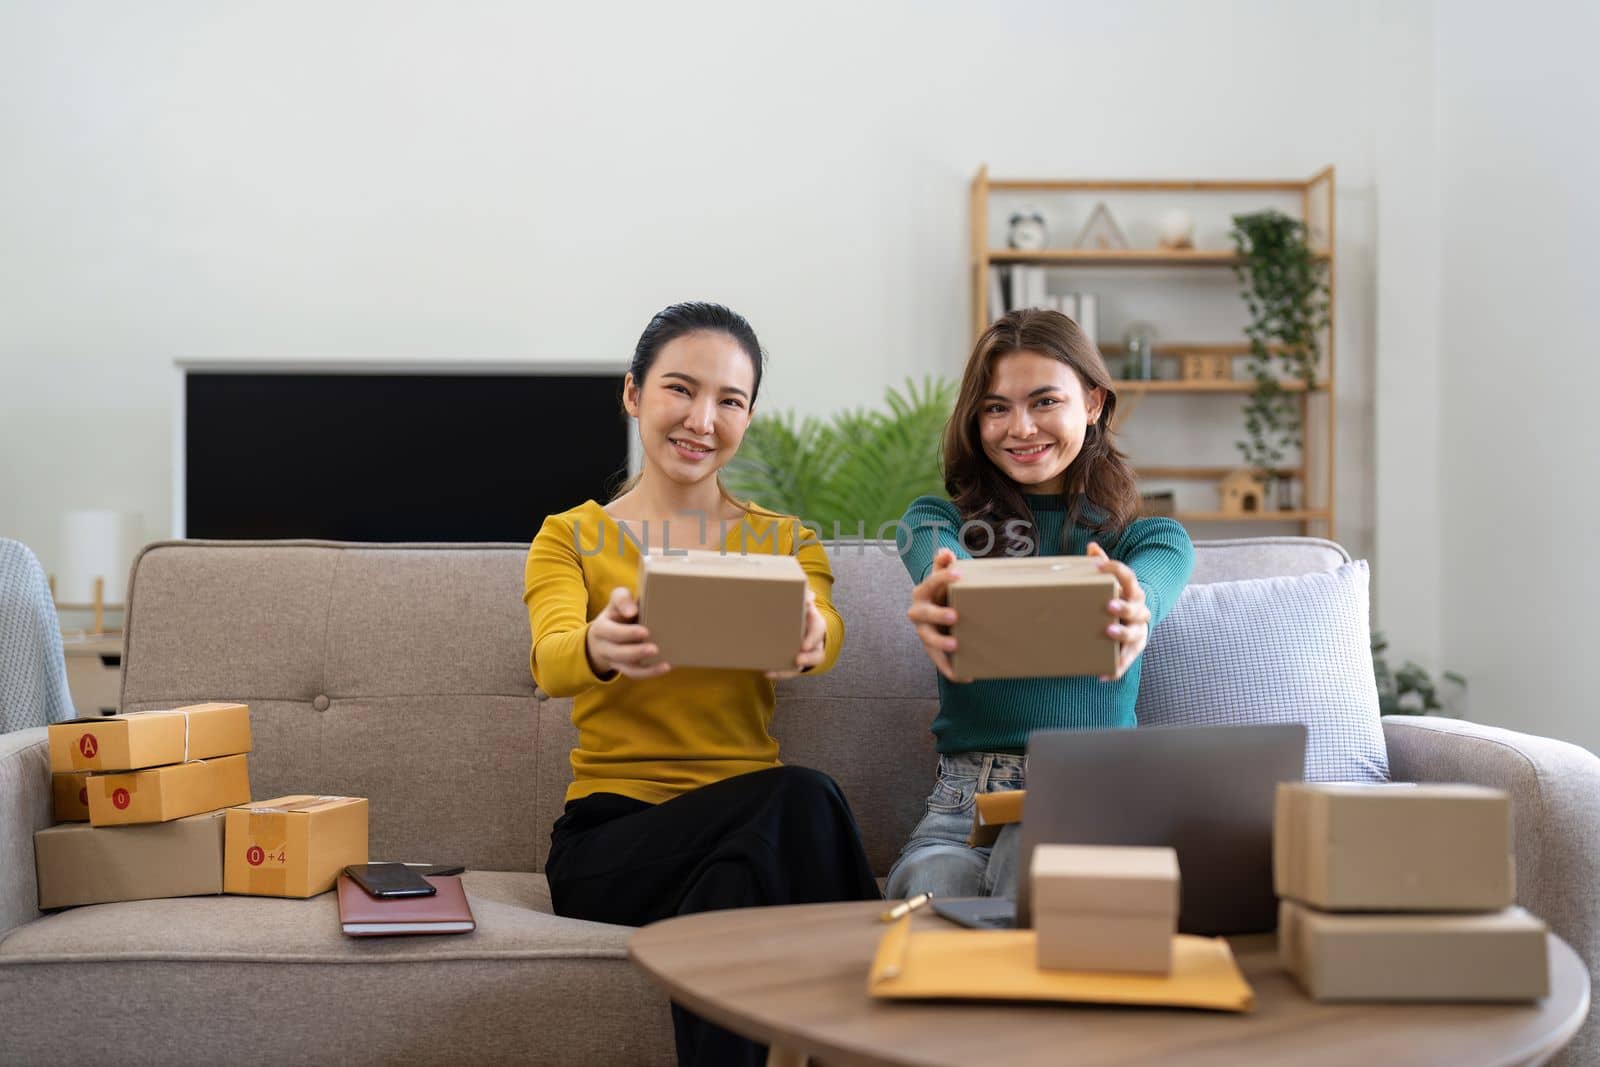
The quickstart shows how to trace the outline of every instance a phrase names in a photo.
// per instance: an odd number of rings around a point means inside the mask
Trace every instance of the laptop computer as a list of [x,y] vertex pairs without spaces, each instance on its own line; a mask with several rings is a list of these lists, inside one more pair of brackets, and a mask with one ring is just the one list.
[[1032,733],[1027,754],[1027,794],[1017,857],[1018,899],[990,898],[934,901],[936,912],[964,925],[999,928],[1031,925],[1030,868],[1033,849],[1041,843],[1171,846],[1177,851],[1180,874],[1180,931],[1211,935],[1270,931],[1276,927],[1277,907],[1272,878],[1272,825],[1277,782],[1303,780],[1307,729],[1300,723],[1209,727],[1158,727],[1093,731],[1055,730]]

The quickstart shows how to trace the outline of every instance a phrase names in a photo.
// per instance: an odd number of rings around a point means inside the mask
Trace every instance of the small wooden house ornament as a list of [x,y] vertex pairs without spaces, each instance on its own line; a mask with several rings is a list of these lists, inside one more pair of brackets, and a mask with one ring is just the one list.
[[1266,480],[1250,469],[1240,469],[1230,473],[1221,480],[1218,487],[1219,495],[1219,510],[1226,514],[1235,515],[1260,513],[1266,509]]
[[1104,202],[1099,202],[1094,207],[1084,227],[1077,238],[1074,247],[1080,249],[1109,250],[1126,250],[1129,243]]

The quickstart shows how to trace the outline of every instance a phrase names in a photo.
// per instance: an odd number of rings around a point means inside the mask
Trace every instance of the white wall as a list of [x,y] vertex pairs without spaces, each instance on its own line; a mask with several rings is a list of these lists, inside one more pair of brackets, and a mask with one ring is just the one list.
[[[165,535],[170,507],[171,362],[176,358],[455,358],[619,361],[652,311],[675,299],[710,296],[747,313],[773,354],[766,404],[818,412],[877,400],[884,386],[932,371],[955,373],[966,351],[966,188],[979,162],[1001,175],[1304,177],[1330,161],[1340,168],[1342,523],[1337,535],[1364,554],[1370,543],[1371,132],[1351,59],[1365,49],[1359,5],[1102,3],[714,5],[327,3],[226,4],[153,0],[135,5],[28,0],[0,8],[0,145],[0,457],[0,534],[23,538],[51,564],[61,512],[86,505],[138,511],[150,536]],[[1217,416],[1230,434],[1239,418],[1228,409]]]
[[1596,300],[1596,251],[1600,249],[1600,85],[1593,70],[1593,42],[1600,37],[1600,7],[1578,3],[1541,6],[1509,22],[1501,5],[1439,5],[1440,360],[1442,659],[1469,674],[1471,717],[1569,739],[1600,751],[1600,721],[1591,674],[1600,590],[1595,531],[1600,528],[1600,447],[1593,408],[1600,383],[1600,300]]
[[1376,265],[1374,400],[1374,622],[1388,636],[1393,667],[1412,659],[1435,672],[1441,670],[1440,423],[1437,401],[1440,391],[1440,243],[1436,36],[1432,4],[1371,4],[1366,7],[1368,39],[1373,42],[1362,73],[1367,109],[1374,119]]
[[[773,356],[765,405],[817,413],[873,401],[908,375],[956,371],[966,350],[966,188],[979,162],[1001,175],[1302,177],[1331,162],[1339,176],[1340,541],[1375,560],[1375,608],[1399,655],[1470,675],[1472,716],[1600,745],[1578,678],[1598,582],[1585,537],[1596,524],[1596,449],[1584,410],[1597,379],[1591,251],[1600,246],[1594,84],[1582,62],[1597,19],[1593,5],[1544,5],[1522,20],[1486,4],[1079,2],[813,4],[783,12],[755,5],[588,5],[20,0],[0,7],[0,481],[0,535],[24,539],[53,567],[62,513],[83,506],[133,511],[151,538],[168,532],[174,358],[621,361],[650,312],[677,298],[720,298],[751,316]],[[1136,450],[1175,432],[1151,399],[1129,429]],[[1223,403],[1210,412],[1225,456],[1238,416]],[[1226,274],[1183,284],[1228,288]]]

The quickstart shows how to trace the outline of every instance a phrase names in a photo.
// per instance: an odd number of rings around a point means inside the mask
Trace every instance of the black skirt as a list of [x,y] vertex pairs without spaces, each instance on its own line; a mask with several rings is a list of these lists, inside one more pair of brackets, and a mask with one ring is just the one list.
[[[741,907],[880,898],[850,806],[833,780],[819,771],[787,766],[732,777],[656,805],[606,792],[569,802],[553,828],[551,850],[545,866],[555,913],[568,917],[635,927],[677,915]],[[764,1064],[766,1050],[672,1005],[679,1064]]]

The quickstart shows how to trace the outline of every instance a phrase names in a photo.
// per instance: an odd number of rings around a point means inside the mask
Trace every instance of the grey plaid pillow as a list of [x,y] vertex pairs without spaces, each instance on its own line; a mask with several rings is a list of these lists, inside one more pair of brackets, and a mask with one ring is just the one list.
[[1386,782],[1389,772],[1370,652],[1368,566],[1362,559],[1325,573],[1187,586],[1176,606],[1154,631],[1144,654],[1136,713],[1139,725],[1225,725],[1302,722],[1308,730],[1307,781]]

